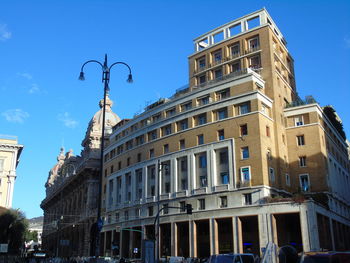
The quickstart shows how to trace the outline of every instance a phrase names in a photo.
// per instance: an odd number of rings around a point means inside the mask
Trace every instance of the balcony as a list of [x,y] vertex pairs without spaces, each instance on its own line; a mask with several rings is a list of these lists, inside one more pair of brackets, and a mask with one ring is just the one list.
[[164,193],[160,195],[160,200],[166,200],[170,199],[171,195],[170,193]]
[[216,192],[227,191],[229,189],[229,185],[227,184],[223,184],[225,185],[218,185],[213,187],[213,191]]
[[150,196],[146,198],[146,203],[155,202],[156,201],[156,197],[154,196]]
[[175,196],[176,198],[183,197],[189,196],[188,195],[188,190],[180,190],[182,191],[175,192]]
[[200,188],[194,189],[193,192],[194,195],[206,194],[207,192],[207,187],[202,187]]
[[257,46],[253,46],[246,50],[245,53],[245,54],[249,54],[257,51],[260,50],[260,46],[258,44]]
[[304,100],[303,100],[299,97],[298,97],[293,101],[292,102],[285,105],[285,108],[289,108],[305,105],[317,103],[317,101],[312,97],[314,96],[306,96]]

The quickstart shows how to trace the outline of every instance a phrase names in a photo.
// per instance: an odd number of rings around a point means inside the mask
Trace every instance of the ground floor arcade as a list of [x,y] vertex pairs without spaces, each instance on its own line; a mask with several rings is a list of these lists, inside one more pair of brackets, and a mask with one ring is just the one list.
[[[160,257],[173,256],[194,257],[205,258],[212,254],[225,253],[238,253],[251,252],[260,255],[268,242],[273,242],[279,246],[290,245],[294,247],[299,251],[308,251],[324,249],[335,250],[341,250],[350,249],[350,241],[345,237],[350,236],[350,221],[334,214],[310,201],[301,204],[289,203],[277,203],[255,206],[228,209],[217,211],[199,211],[189,215],[161,216],[159,230],[159,253]],[[122,256],[128,258],[140,258],[142,239],[154,239],[155,229],[153,222],[154,218],[149,219],[145,218],[137,220],[107,225],[102,230],[100,248],[102,254],[107,255]]]

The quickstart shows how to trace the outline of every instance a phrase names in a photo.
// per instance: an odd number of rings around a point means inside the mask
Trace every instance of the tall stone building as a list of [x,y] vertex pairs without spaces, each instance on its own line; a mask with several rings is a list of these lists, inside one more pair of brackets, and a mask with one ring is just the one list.
[[[72,256],[92,256],[95,252],[95,238],[96,234],[92,226],[96,222],[97,212],[97,207],[100,167],[100,148],[102,128],[102,113],[103,99],[100,102],[100,109],[93,117],[89,123],[85,137],[82,143],[83,149],[80,156],[75,156],[71,150],[65,154],[62,147],[57,159],[57,162],[50,171],[46,184],[46,198],[41,202],[41,207],[44,211],[44,225],[42,237],[43,249],[61,257]],[[106,134],[112,133],[112,127],[119,123],[120,119],[111,109],[113,103],[107,95],[106,104]]]
[[[154,237],[154,222],[159,206],[163,209],[160,215],[160,256],[207,257],[212,254],[232,252],[253,252],[259,255],[270,241],[280,246],[293,245],[299,252],[324,249],[337,250],[350,249],[350,193],[348,145],[341,125],[341,121],[332,107],[321,107],[311,96],[301,101],[296,92],[293,58],[288,51],[285,38],[264,8],[216,28],[194,40],[194,53],[189,56],[189,86],[178,90],[170,99],[162,99],[148,106],[143,113],[126,122],[122,122],[114,128],[104,154],[103,203],[105,222],[102,232],[101,248],[105,255],[120,255],[124,257],[140,257],[141,239]],[[194,209],[192,216],[185,213],[186,204],[192,204]]]
[[12,206],[14,186],[17,175],[16,170],[23,149],[23,145],[18,144],[18,139],[14,136],[0,135],[0,206],[7,208],[11,208]]

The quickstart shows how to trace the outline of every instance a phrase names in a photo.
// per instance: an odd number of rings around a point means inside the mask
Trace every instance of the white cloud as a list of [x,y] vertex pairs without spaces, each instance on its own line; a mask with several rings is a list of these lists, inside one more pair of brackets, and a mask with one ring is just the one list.
[[69,128],[75,128],[78,124],[79,123],[75,120],[74,120],[71,118],[69,113],[67,112],[63,113],[62,113],[58,115],[58,120],[62,122],[63,122],[64,125]]
[[350,48],[350,37],[346,36],[344,39],[346,48]]
[[36,93],[38,93],[40,90],[37,84],[36,83],[32,83],[34,84],[31,84],[31,86],[28,92],[31,94]]
[[5,41],[11,38],[12,34],[8,29],[6,24],[0,24],[0,41]]
[[25,72],[23,73],[17,73],[17,75],[24,78],[28,80],[31,80],[33,78],[31,74]]
[[25,119],[29,117],[29,114],[21,109],[10,109],[3,112],[1,114],[8,122],[17,123],[23,123]]

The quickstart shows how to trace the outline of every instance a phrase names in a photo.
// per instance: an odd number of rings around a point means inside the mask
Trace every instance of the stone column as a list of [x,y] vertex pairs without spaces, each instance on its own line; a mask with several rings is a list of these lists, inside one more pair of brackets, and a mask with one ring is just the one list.
[[190,257],[197,257],[197,241],[196,226],[194,221],[192,220],[190,220],[189,223],[189,251]]
[[171,225],[171,256],[177,256],[177,242],[178,244],[177,239],[177,227],[176,223],[172,222]]

